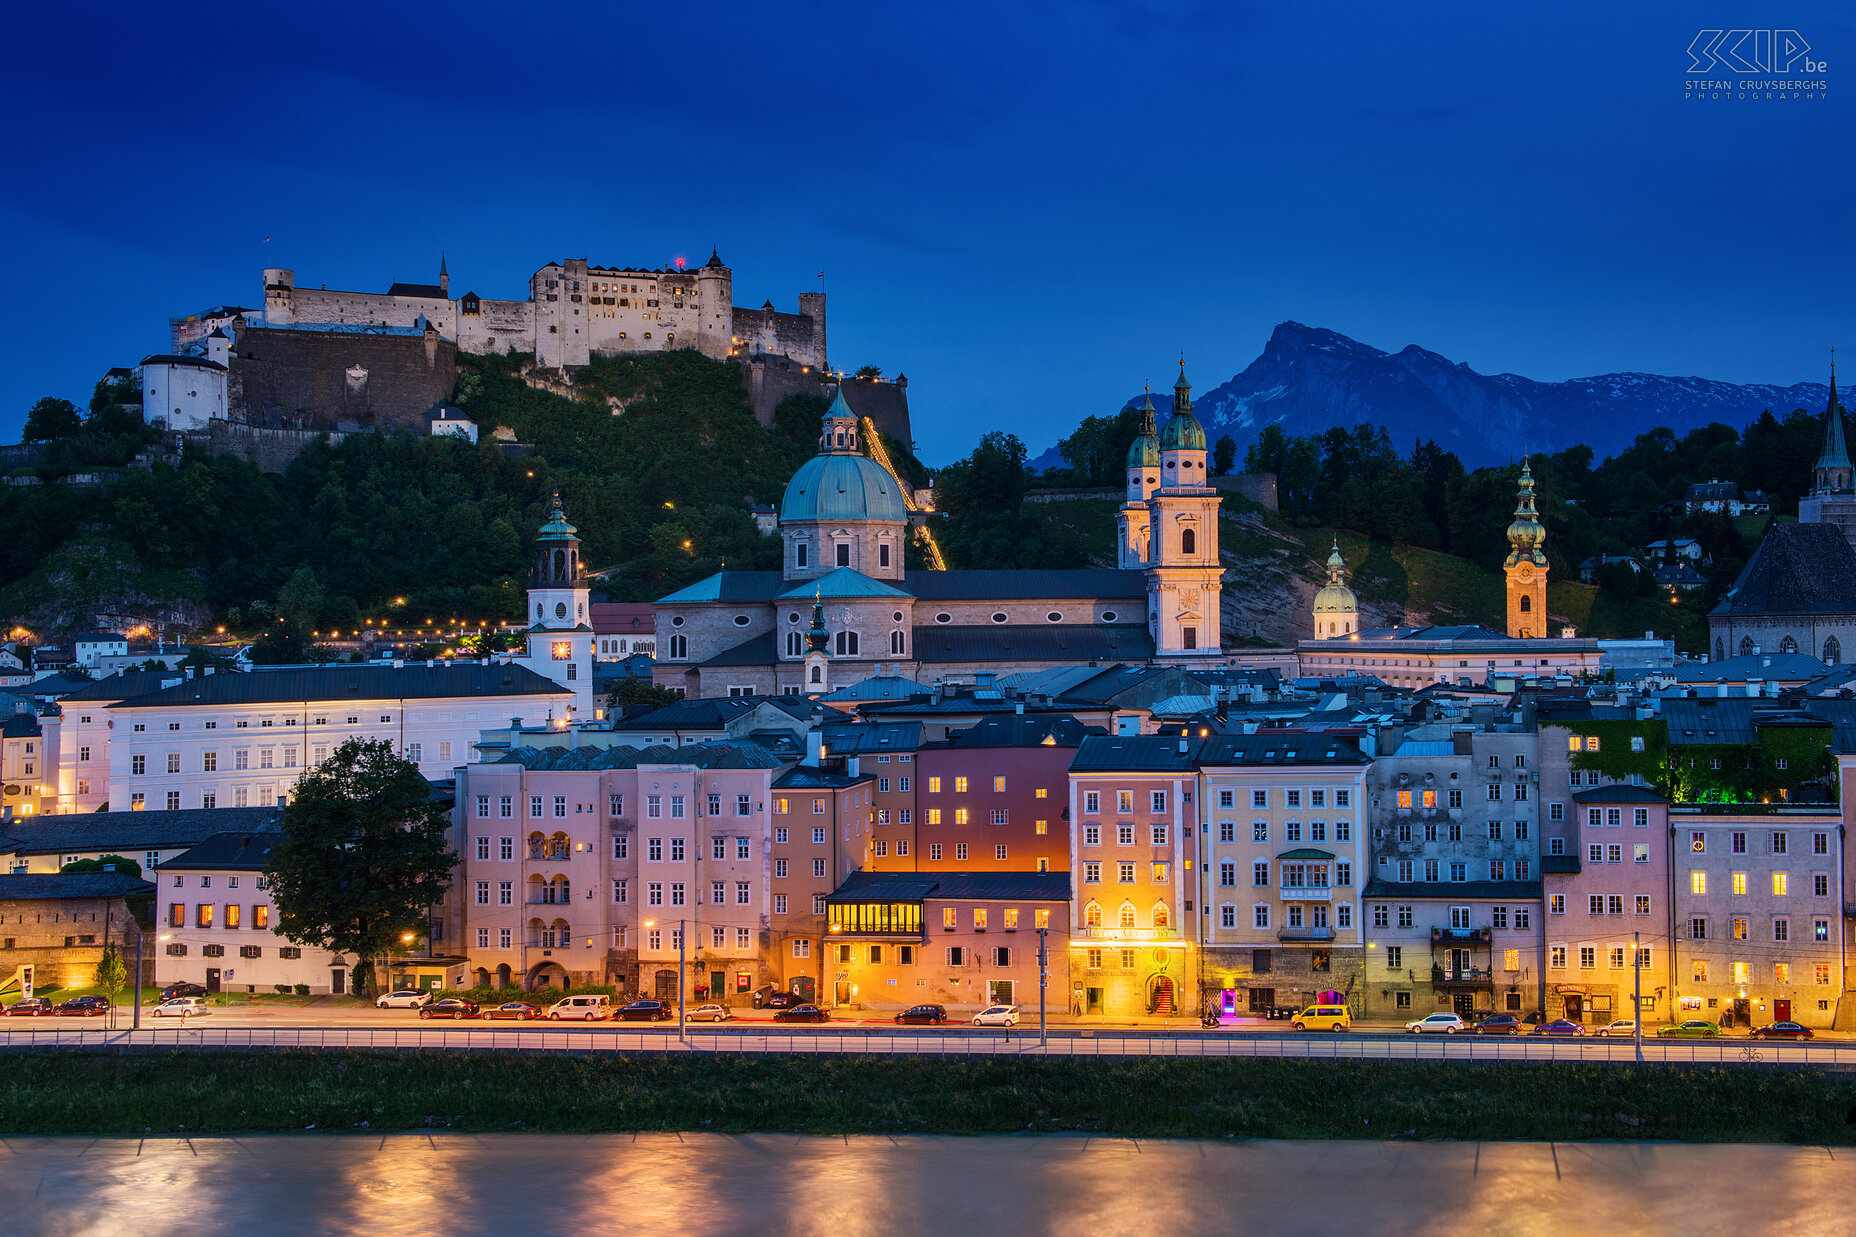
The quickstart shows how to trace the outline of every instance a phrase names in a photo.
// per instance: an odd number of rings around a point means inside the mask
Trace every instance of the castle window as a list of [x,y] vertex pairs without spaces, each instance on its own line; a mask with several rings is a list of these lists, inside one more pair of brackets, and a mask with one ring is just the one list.
[[1190,555],[1196,553],[1196,535],[1194,530],[1186,527],[1181,534],[1181,550],[1182,554]]
[[1103,612],[1101,618],[1106,623],[1111,623],[1117,620],[1117,613],[1111,610]]
[[1786,654],[1795,654],[1798,650],[1797,641],[1792,637],[1788,635],[1781,640],[1779,652]]
[[739,627],[745,627],[749,625],[752,620],[746,615],[736,615],[732,620],[734,624]]
[[684,625],[684,617],[681,615],[674,615],[671,620],[672,627],[680,627]]
[[1835,637],[1827,637],[1824,643],[1821,660],[1830,665],[1840,664],[1840,645]]
[[1063,617],[1061,612],[1053,611],[1047,613],[1047,621],[1054,623],[1060,622]]
[[688,657],[687,636],[679,635],[669,636],[669,656],[673,659],[682,659]]
[[951,622],[951,615],[947,613],[943,612],[935,614],[935,620],[937,623],[944,624]]
[[1739,656],[1750,656],[1754,651],[1754,646],[1750,637],[1743,637],[1739,646]]
[[840,656],[856,656],[859,652],[859,633],[852,631],[840,631],[836,637],[836,653]]

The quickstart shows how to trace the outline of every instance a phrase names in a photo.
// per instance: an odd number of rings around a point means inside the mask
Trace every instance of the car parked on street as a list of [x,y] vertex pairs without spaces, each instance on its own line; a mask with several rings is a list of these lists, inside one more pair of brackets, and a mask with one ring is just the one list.
[[478,1017],[480,1006],[475,1002],[460,998],[445,998],[419,1008],[416,1015],[420,1018],[443,1018],[462,1019]]
[[1530,1033],[1536,1036],[1559,1037],[1583,1037],[1586,1033],[1585,1027],[1580,1023],[1566,1019],[1556,1019],[1539,1025]]
[[674,1012],[666,1002],[652,999],[642,999],[631,1002],[618,1011],[618,1016],[621,1021],[640,1021],[653,1022],[669,1020],[674,1016]]
[[706,1003],[689,1010],[686,1017],[688,1021],[695,1022],[721,1023],[732,1019],[732,1013],[728,1008],[718,1003]]
[[1350,1007],[1344,1005],[1312,1005],[1296,1013],[1292,1026],[1295,1031],[1347,1031],[1351,1025]]
[[178,997],[157,1005],[151,1014],[157,1017],[194,1017],[206,1015],[211,1012],[201,997]]
[[1479,1022],[1470,1030],[1479,1035],[1514,1035],[1522,1032],[1524,1025],[1519,1017],[1510,1013],[1497,1013]]
[[894,1023],[905,1025],[915,1024],[928,1025],[938,1025],[947,1022],[947,1012],[944,1006],[936,1004],[921,1004],[897,1013],[894,1017]]
[[1019,1020],[1019,1007],[1015,1005],[1001,1004],[991,1006],[975,1014],[971,1021],[974,1026],[1015,1026]]
[[1634,1037],[1637,1032],[1637,1022],[1632,1019],[1617,1019],[1603,1027],[1597,1028],[1592,1034],[1602,1037]]
[[1704,1020],[1690,1019],[1678,1024],[1658,1028],[1656,1033],[1659,1038],[1710,1038],[1722,1036],[1723,1032],[1720,1027]]
[[1406,1031],[1414,1034],[1435,1033],[1455,1034],[1465,1030],[1464,1020],[1457,1013],[1434,1013],[1424,1018],[1406,1023],[1405,1027]]
[[26,998],[7,1007],[2,1012],[8,1016],[28,1017],[53,1015],[56,1007],[53,1003],[43,998]]
[[1809,1040],[1814,1038],[1814,1032],[1801,1024],[1790,1021],[1779,1021],[1762,1028],[1753,1029],[1752,1038],[1759,1039]]
[[106,997],[98,995],[86,995],[70,999],[60,1004],[55,1008],[54,1013],[60,1016],[103,1016],[108,1014],[112,1007],[110,1002]]
[[486,1019],[505,1020],[537,1020],[544,1017],[544,1011],[534,1005],[519,1001],[511,1001],[483,1010],[481,1016]]
[[830,1021],[829,1015],[816,1004],[800,1004],[778,1011],[774,1018],[774,1022],[798,1022],[821,1023]]
[[592,1021],[609,1019],[614,1015],[610,997],[604,994],[570,994],[551,1006],[547,1015],[550,1020],[574,1019]]
[[397,1008],[407,1008],[418,1009],[432,1002],[431,994],[425,991],[401,989],[382,994],[375,1002],[377,1007],[382,1009]]
[[805,1003],[796,993],[775,991],[766,995],[762,1003],[762,1007],[778,1010],[795,1008]]
[[205,997],[209,995],[207,990],[203,985],[185,981],[176,981],[161,989],[158,995],[158,1001],[164,1002],[182,996]]

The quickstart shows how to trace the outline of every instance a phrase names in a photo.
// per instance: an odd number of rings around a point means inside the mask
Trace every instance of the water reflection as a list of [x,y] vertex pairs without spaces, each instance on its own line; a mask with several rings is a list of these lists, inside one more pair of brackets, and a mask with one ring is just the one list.
[[936,1138],[655,1135],[561,1136],[354,1134],[156,1140],[12,1139],[0,1144],[0,1213],[8,1233],[153,1237],[241,1232],[393,1235],[647,1231],[656,1234],[978,1234],[1305,1233],[1564,1232],[1593,1225],[1606,1232],[1847,1231],[1843,1200],[1856,1185],[1856,1155],[1819,1148],[1602,1143],[1151,1142],[1081,1137]]

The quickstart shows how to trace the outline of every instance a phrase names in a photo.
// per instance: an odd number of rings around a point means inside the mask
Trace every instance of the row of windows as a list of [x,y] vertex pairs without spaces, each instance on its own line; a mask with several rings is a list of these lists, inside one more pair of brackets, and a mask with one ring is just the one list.
[[[1168,792],[1163,790],[1150,791],[1150,811],[1155,814],[1165,814],[1168,809]],[[1116,792],[1117,812],[1128,815],[1134,811],[1134,791],[1123,790]],[[1091,790],[1084,793],[1084,812],[1088,814],[1100,814],[1101,792]]]
[[[1324,930],[1330,928],[1330,907],[1319,902],[1306,905],[1293,901],[1284,907],[1283,927],[1290,929]],[[1349,929],[1353,926],[1352,907],[1350,903],[1342,902],[1332,905],[1332,925],[1340,929]],[[1271,926],[1273,910],[1269,903],[1255,903],[1252,907],[1252,928],[1266,930]],[[1220,907],[1219,923],[1221,928],[1236,929],[1238,908],[1227,902]]]
[[[1117,926],[1121,928],[1132,928],[1139,927],[1137,910],[1131,902],[1123,901],[1117,913]],[[1170,911],[1164,902],[1156,902],[1149,910],[1149,927],[1161,928],[1170,927]],[[1084,922],[1087,927],[1100,927],[1104,925],[1104,911],[1100,904],[1093,900],[1084,909]]]
[[[264,718],[259,721],[258,728],[274,728],[279,724],[274,718]],[[311,725],[322,726],[331,724],[328,716],[316,716],[311,719]],[[177,732],[182,730],[182,723],[175,721],[166,723],[167,732]],[[361,725],[359,715],[348,715],[341,724]],[[281,724],[283,728],[296,727],[297,717],[288,717],[283,719]],[[136,722],[132,726],[133,733],[146,733],[147,723]],[[219,728],[216,719],[202,722],[202,729],[213,730]],[[239,729],[250,728],[250,719],[236,721],[234,727]],[[391,724],[393,719],[391,714],[378,715],[381,724]],[[92,719],[90,715],[81,715],[80,723],[89,724]]]
[[[1789,854],[1789,834],[1784,831],[1772,831],[1767,836],[1767,846],[1764,853],[1776,855]],[[1729,848],[1731,854],[1748,854],[1748,836],[1747,831],[1730,831],[1729,836]],[[1828,833],[1823,831],[1812,832],[1812,854],[1822,856],[1829,855]],[[1707,853],[1707,832],[1695,830],[1690,832],[1692,853]]]
[[[238,947],[238,957],[248,959],[256,959],[263,956],[263,947],[255,945],[243,945]],[[201,947],[202,956],[212,958],[225,957],[226,946],[222,944],[206,944]],[[187,956],[190,948],[188,944],[179,942],[170,942],[164,951],[168,956],[181,957]],[[276,949],[279,959],[292,960],[301,958],[301,948],[294,946],[281,946]]]
[[[1170,827],[1165,824],[1155,824],[1149,827],[1150,845],[1163,847],[1168,845],[1169,831]],[[1123,846],[1136,846],[1136,825],[1124,824],[1117,827],[1116,836],[1117,844]],[[1101,842],[1101,825],[1086,825],[1083,830],[1083,844],[1090,847],[1099,846]]]
[[[1417,863],[1422,862],[1423,882],[1437,883],[1445,879],[1443,861],[1436,859],[1426,859],[1419,861],[1400,859],[1396,861],[1396,880],[1400,883],[1413,883],[1416,879]],[[1494,859],[1488,860],[1488,881],[1505,881],[1511,878],[1516,881],[1531,881],[1531,859],[1520,858],[1512,860]],[[1448,864],[1447,879],[1449,883],[1466,883],[1470,878],[1468,861],[1453,861]],[[1382,867],[1392,864],[1389,857],[1382,856],[1379,861]]]
[[[1514,930],[1527,930],[1531,923],[1531,908],[1527,906],[1512,906],[1497,904],[1490,907],[1490,927],[1507,931],[1511,924]],[[1377,928],[1391,928],[1395,910],[1398,928],[1414,928],[1414,908],[1410,905],[1375,904],[1373,908],[1373,926]],[[1454,929],[1465,929],[1473,927],[1472,908],[1466,905],[1449,907],[1450,926]]]
[[[1734,871],[1729,874],[1729,888],[1732,895],[1747,895],[1751,884],[1749,873],[1745,871]],[[1781,871],[1770,873],[1770,888],[1772,896],[1788,896],[1790,892],[1790,873]],[[1830,897],[1830,880],[1828,872],[1811,873],[1811,897]],[[1691,895],[1704,896],[1708,893],[1708,872],[1701,870],[1691,870],[1689,882]]]
[[[194,927],[211,928],[218,926],[228,930],[237,930],[244,926],[244,906],[236,903],[223,904],[201,903],[195,905]],[[250,906],[249,927],[252,931],[269,928],[269,904],[254,904]],[[187,927],[186,904],[176,902],[169,905],[168,923],[170,927]]]
[[[1730,940],[1750,940],[1750,919],[1745,916],[1731,916],[1728,925]],[[1711,920],[1698,916],[1689,918],[1687,927],[1689,938],[1693,940],[1709,940]],[[1789,917],[1779,916],[1771,918],[1771,939],[1776,942],[1785,942],[1792,939]],[[1812,942],[1826,945],[1830,941],[1830,918],[1815,918],[1812,922]]]
[[[233,791],[233,806],[240,807],[253,806],[284,806],[288,801],[287,792],[270,787],[261,787],[254,790],[244,787],[235,787]],[[180,810],[182,806],[180,790],[173,790],[165,792],[164,801],[167,810]],[[201,791],[200,808],[212,809],[217,807],[217,789]],[[147,806],[145,793],[139,791],[130,793],[130,811],[144,811]],[[88,792],[80,788],[80,794]]]
[[[1329,887],[1329,864],[1323,861],[1283,861],[1281,885],[1287,898],[1294,896],[1291,891],[1301,889],[1324,889]],[[1340,887],[1351,887],[1353,882],[1352,863],[1340,860],[1332,865],[1333,885]],[[1252,887],[1269,888],[1271,881],[1270,862],[1257,860],[1252,866]],[[1237,863],[1226,859],[1219,864],[1219,886],[1236,887]]]
[[[1157,861],[1150,864],[1150,882],[1156,884],[1164,884],[1169,882],[1171,866],[1169,862]],[[1118,884],[1135,884],[1137,866],[1136,862],[1120,862],[1115,865]],[[1085,884],[1101,884],[1103,864],[1099,862],[1086,862],[1083,866]]]
[[[1326,788],[1282,789],[1283,806],[1289,808],[1302,807],[1306,795],[1306,806],[1313,808],[1325,807],[1329,792]],[[1266,789],[1252,789],[1251,794],[1251,806],[1255,808],[1266,808],[1270,806],[1270,792]],[[1333,807],[1351,807],[1351,790],[1347,788],[1332,789]],[[1221,787],[1218,791],[1218,808],[1235,808],[1235,790]]]
[[[1422,831],[1422,840],[1427,843],[1440,842],[1440,824],[1428,822],[1416,827],[1408,822],[1402,822],[1392,827],[1393,837],[1400,843],[1412,843],[1416,838],[1418,828]],[[1459,822],[1442,826],[1442,839],[1455,844],[1463,840],[1465,826]],[[1493,820],[1486,823],[1487,838],[1492,841],[1504,841],[1508,830],[1505,822]],[[1512,835],[1515,841],[1527,841],[1531,833],[1530,822],[1516,819],[1513,823]],[[1387,831],[1384,826],[1376,826],[1373,832],[1375,841],[1383,840]],[[1337,840],[1347,840],[1337,836]]]

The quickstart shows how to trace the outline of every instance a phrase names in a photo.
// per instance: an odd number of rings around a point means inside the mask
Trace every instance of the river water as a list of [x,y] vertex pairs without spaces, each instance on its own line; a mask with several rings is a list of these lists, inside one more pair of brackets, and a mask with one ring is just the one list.
[[0,1141],[0,1233],[101,1234],[111,1237],[356,1233],[387,1237],[481,1233],[922,1234],[1271,1234],[1334,1235],[1508,1233],[1834,1234],[1856,1231],[1856,1152],[1809,1147],[1635,1143],[1420,1143],[1345,1141],[1141,1141],[1087,1136],[809,1137],[782,1135],[505,1135],[344,1133],[183,1139],[12,1138]]

